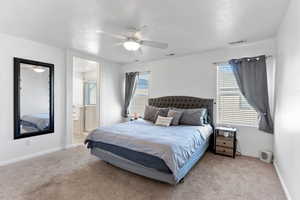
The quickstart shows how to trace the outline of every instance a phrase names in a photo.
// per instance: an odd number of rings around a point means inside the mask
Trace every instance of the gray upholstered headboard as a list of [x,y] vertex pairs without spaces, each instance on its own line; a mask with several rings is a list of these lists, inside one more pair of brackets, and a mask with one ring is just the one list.
[[164,96],[166,97],[150,98],[148,101],[149,105],[152,106],[164,108],[170,107],[186,109],[201,108],[207,108],[209,117],[209,123],[213,124],[214,120],[213,115],[214,108],[213,107],[214,103],[214,99],[207,99],[195,97],[183,96]]

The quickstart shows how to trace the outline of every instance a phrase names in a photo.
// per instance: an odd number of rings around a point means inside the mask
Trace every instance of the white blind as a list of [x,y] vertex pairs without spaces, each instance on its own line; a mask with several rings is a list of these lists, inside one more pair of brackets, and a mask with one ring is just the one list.
[[217,123],[227,125],[225,124],[234,125],[257,126],[258,118],[257,112],[249,105],[247,101],[241,93],[239,89],[231,67],[232,66],[224,64],[225,65],[218,65],[217,68]]
[[148,72],[144,72],[139,74],[137,82],[136,90],[130,106],[130,116],[132,116],[135,114],[133,113],[137,113],[141,116],[143,116],[145,107],[146,106],[148,102],[149,92],[149,79],[150,73]]

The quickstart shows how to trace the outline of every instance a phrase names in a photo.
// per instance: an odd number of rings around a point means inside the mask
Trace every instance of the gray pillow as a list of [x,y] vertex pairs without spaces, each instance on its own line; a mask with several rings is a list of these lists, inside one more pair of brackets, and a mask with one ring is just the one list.
[[156,119],[158,114],[158,110],[154,107],[150,106],[146,106],[145,109],[144,115],[144,119],[152,122],[155,122]]
[[200,108],[198,109],[175,109],[178,110],[183,110],[183,114],[180,120],[180,124],[188,125],[201,126],[205,124],[206,122],[207,109],[205,108]]
[[179,125],[180,118],[182,117],[183,111],[178,110],[174,110],[170,109],[168,112],[168,116],[167,114],[168,117],[173,117],[171,124],[172,125]]
[[146,106],[145,109],[144,115],[144,119],[147,120],[154,122],[155,122],[158,116],[167,117],[168,111],[170,109],[166,108],[160,108],[152,106]]
[[[167,117],[169,109],[170,108],[157,108],[156,106],[156,108],[158,111],[158,115],[163,117]],[[157,115],[156,119],[158,117]]]

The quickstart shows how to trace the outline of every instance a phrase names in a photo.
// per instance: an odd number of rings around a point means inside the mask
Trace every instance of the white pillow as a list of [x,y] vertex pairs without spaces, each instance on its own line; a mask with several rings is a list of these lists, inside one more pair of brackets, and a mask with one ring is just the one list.
[[166,126],[170,126],[171,123],[173,119],[173,117],[166,117],[158,116],[156,121],[155,124],[155,125]]

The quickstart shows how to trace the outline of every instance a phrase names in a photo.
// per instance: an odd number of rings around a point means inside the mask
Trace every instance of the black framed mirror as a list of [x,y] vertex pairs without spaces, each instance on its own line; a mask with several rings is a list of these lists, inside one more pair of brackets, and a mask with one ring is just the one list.
[[46,134],[54,132],[54,65],[47,63],[19,58],[14,58],[14,139],[29,137]]

